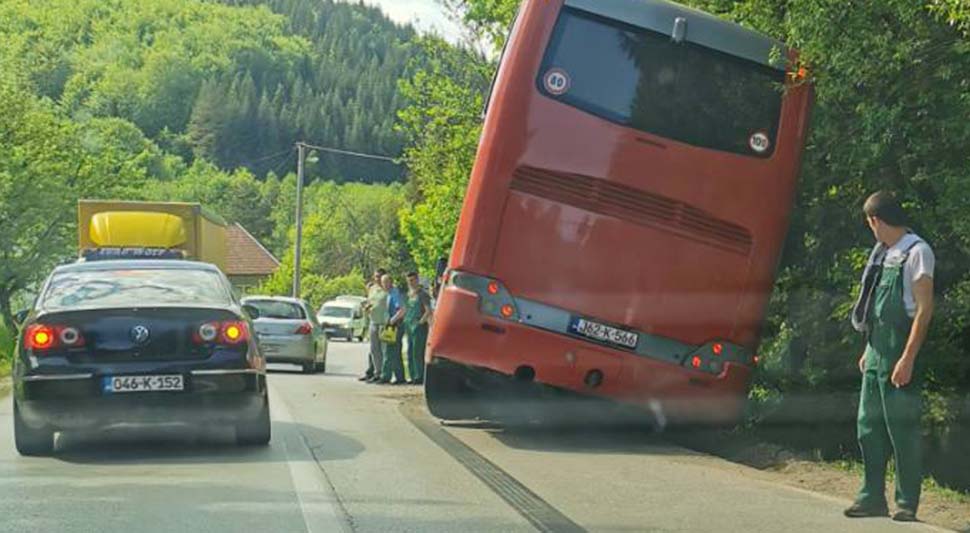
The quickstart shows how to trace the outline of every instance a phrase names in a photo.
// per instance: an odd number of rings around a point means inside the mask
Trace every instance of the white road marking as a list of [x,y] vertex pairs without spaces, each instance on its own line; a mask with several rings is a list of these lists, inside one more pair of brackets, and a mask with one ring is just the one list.
[[[334,492],[321,478],[321,474],[310,451],[295,430],[289,429],[282,434],[274,429],[274,438],[282,438],[288,467],[304,521],[308,533],[334,532],[339,531],[350,533],[352,529],[342,518]],[[294,424],[294,419],[283,399],[270,387],[271,409],[274,421]]]

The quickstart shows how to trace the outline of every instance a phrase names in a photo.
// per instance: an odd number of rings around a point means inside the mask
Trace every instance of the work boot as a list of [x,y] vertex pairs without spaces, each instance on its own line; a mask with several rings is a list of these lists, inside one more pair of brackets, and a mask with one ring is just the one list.
[[857,502],[844,511],[844,516],[851,518],[876,517],[884,517],[888,515],[888,508],[885,504],[881,505],[867,505]]
[[899,508],[892,516],[892,520],[899,522],[916,522],[917,520],[915,511],[903,508]]

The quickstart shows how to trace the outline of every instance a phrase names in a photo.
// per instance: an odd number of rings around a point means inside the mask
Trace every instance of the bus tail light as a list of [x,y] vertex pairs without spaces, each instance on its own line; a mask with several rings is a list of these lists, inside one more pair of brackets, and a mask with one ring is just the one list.
[[518,320],[518,309],[514,299],[506,288],[500,281],[477,275],[456,271],[450,271],[450,284],[465,290],[475,293],[479,298],[480,311],[484,314],[505,320]]
[[751,366],[757,362],[757,357],[744,348],[740,346],[725,342],[718,341],[705,344],[696,349],[686,357],[683,364],[697,370],[712,374],[719,374],[724,370],[727,363],[731,363],[736,365]]

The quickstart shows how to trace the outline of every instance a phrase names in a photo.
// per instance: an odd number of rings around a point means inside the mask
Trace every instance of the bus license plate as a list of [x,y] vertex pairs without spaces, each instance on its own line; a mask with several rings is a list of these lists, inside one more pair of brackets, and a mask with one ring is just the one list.
[[103,378],[103,389],[105,393],[148,392],[180,391],[184,390],[184,380],[182,375],[146,375],[142,376],[109,376]]
[[602,342],[619,346],[630,349],[635,349],[638,343],[639,335],[635,333],[602,324],[582,318],[574,317],[570,324],[570,329],[573,333]]

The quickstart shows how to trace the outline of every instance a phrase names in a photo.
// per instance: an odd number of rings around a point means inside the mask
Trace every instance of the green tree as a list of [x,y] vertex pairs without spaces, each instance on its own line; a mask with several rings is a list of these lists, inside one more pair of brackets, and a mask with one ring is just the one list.
[[455,48],[434,37],[423,40],[425,66],[399,85],[401,92],[412,103],[399,113],[398,126],[410,141],[404,156],[410,172],[414,204],[401,212],[401,230],[422,272],[432,274],[437,258],[448,255],[452,242],[481,130],[481,110],[484,104],[484,95],[495,66],[482,57],[466,49]]
[[0,74],[0,138],[0,315],[8,328],[12,328],[12,300],[33,286],[57,263],[75,255],[76,231],[75,215],[77,198],[91,196],[123,196],[127,191],[140,189],[153,168],[165,167],[167,163],[132,125],[119,121],[92,121],[81,125],[62,117],[50,103],[36,98],[17,79]]

